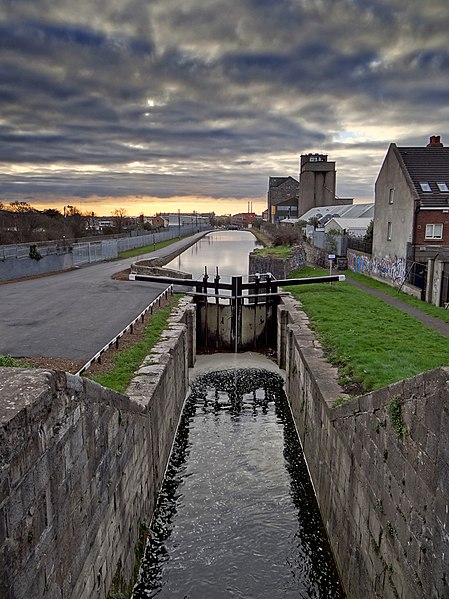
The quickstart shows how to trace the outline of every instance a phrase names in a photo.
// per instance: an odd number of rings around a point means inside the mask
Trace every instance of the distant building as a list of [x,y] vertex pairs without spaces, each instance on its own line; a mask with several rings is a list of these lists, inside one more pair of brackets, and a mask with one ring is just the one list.
[[276,223],[286,219],[294,219],[315,207],[339,205],[349,205],[353,203],[353,198],[337,198],[336,193],[336,177],[335,162],[328,161],[328,155],[316,153],[300,155],[299,181],[291,177],[270,177],[268,193],[268,221]]
[[298,214],[298,181],[292,177],[269,177],[268,196],[268,222],[276,223],[285,218],[295,218]]
[[308,222],[311,219],[317,219],[319,223],[324,226],[327,221],[334,217],[345,218],[365,218],[374,219],[374,203],[368,203],[354,204],[350,204],[342,205],[320,206],[315,207],[300,215],[299,219],[291,219],[283,222],[291,224],[295,224],[300,221]]
[[209,223],[209,219],[198,214],[168,213],[169,214],[161,213],[159,216],[163,218],[167,222],[169,227],[177,226],[190,225],[203,225]]
[[160,215],[155,215],[157,216],[145,217],[145,222],[148,222],[152,227],[157,228],[163,228],[168,227],[168,221]]
[[111,229],[115,227],[115,222],[113,218],[111,217],[94,217],[91,229],[92,228],[100,232],[101,232],[105,229]]
[[300,156],[298,213],[301,214],[316,206],[325,206],[335,204],[336,180],[335,162],[328,161],[327,155],[315,153],[311,154],[304,154]]
[[256,214],[251,212],[247,213],[239,213],[231,216],[230,224],[235,225],[241,228],[246,228],[251,227],[254,222],[256,218]]
[[365,235],[372,220],[371,218],[348,218],[332,217],[324,224],[324,230],[326,234],[332,231],[336,231],[342,235],[347,235],[353,237],[362,237]]

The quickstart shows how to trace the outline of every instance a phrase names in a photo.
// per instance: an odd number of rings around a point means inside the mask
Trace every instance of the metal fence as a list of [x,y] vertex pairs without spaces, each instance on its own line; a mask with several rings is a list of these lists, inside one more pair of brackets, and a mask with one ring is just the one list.
[[347,240],[347,248],[352,249],[363,252],[368,254],[372,254],[372,240],[368,241],[361,238],[349,237],[348,235]]
[[0,261],[4,261],[12,259],[16,259],[21,260],[30,258],[30,251],[32,247],[36,248],[41,257],[60,254],[65,252],[67,248],[63,243],[53,242],[48,242],[45,244],[32,243],[9,245],[0,245]]
[[112,259],[118,257],[117,244],[117,239],[97,242],[77,243],[73,245],[73,263],[77,266],[84,264]]
[[406,267],[406,278],[407,282],[416,287],[421,289],[421,299],[425,298],[426,285],[427,281],[427,264],[418,262],[412,261],[407,260]]
[[116,258],[122,252],[136,248],[154,245],[160,242],[170,240],[182,236],[187,236],[211,227],[204,225],[197,226],[189,225],[179,226],[170,227],[161,231],[133,237],[125,237],[99,242],[78,243],[73,245],[73,251],[74,265],[78,266],[83,264],[100,261],[108,260]]
[[157,243],[209,229],[210,226],[202,224],[197,226],[189,224],[167,228],[158,232],[132,237],[111,238],[106,240],[94,240],[74,242],[65,240],[48,242],[42,242],[8,245],[0,245],[0,261],[30,259],[31,246],[35,246],[38,252],[42,257],[67,253],[71,251],[73,255],[73,265],[78,266],[84,264],[108,260],[118,257],[119,253],[131,249],[153,245]]

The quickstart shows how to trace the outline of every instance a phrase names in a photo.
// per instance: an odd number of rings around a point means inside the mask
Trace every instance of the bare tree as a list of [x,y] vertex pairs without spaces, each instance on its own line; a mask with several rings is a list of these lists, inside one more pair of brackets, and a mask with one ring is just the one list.
[[65,206],[65,217],[69,227],[70,227],[73,238],[78,238],[86,235],[86,217],[82,214],[80,210],[74,206]]
[[115,228],[117,233],[122,233],[126,222],[127,213],[126,209],[122,208],[118,208],[113,211],[113,217]]

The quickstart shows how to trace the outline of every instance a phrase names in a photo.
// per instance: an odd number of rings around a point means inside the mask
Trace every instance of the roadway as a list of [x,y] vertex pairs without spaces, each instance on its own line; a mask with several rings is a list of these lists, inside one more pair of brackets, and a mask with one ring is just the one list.
[[133,258],[89,265],[74,270],[37,278],[0,284],[0,354],[16,357],[35,357],[39,356],[87,361],[125,327],[154,299],[166,288],[166,284],[113,280],[112,275],[127,268],[136,260],[152,257],[163,257],[175,251],[180,253],[195,240],[205,234],[201,233],[188,238],[180,240],[162,249]]

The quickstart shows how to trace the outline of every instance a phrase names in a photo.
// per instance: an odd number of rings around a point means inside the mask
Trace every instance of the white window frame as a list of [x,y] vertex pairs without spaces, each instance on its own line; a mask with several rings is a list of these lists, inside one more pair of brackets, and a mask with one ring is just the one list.
[[389,198],[388,202],[390,205],[394,203],[394,198],[395,188],[390,188],[389,191]]
[[442,240],[443,238],[443,224],[426,224],[425,235],[425,239],[428,240]]
[[390,241],[392,240],[392,224],[393,223],[389,222],[387,224],[387,240]]
[[437,186],[440,192],[449,192],[449,188],[446,182],[437,182]]
[[419,182],[419,184],[421,188],[422,191],[428,193],[432,191],[431,188],[430,184],[427,182]]

